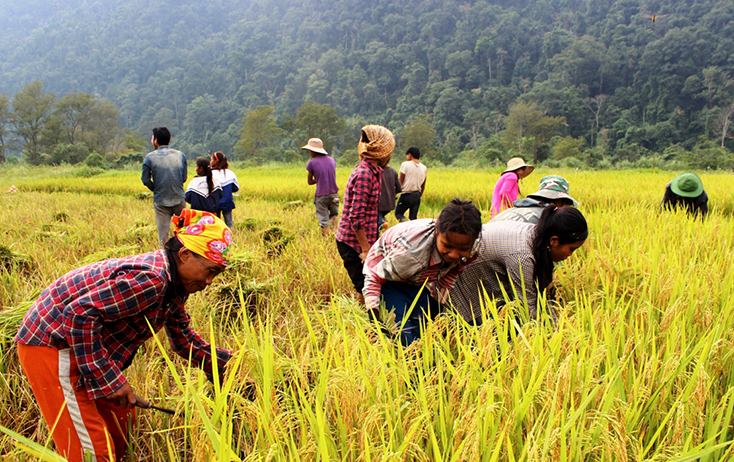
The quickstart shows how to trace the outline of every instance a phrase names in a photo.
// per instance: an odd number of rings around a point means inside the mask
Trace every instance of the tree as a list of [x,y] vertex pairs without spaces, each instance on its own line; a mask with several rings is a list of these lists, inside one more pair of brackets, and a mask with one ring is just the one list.
[[13,97],[13,123],[16,133],[24,139],[24,147],[30,164],[37,166],[40,162],[40,135],[46,120],[52,112],[56,98],[55,94],[43,92],[43,82],[37,81],[27,85]]
[[10,133],[10,125],[12,118],[12,114],[9,103],[9,96],[6,94],[0,94],[0,162],[4,163],[6,160],[6,156],[5,152],[6,148],[6,139]]
[[305,144],[308,139],[314,137],[321,138],[324,144],[324,148],[330,152],[336,147],[346,134],[346,122],[336,114],[335,110],[327,104],[318,104],[312,101],[306,101],[298,111],[295,120],[295,126],[302,140],[301,145]]
[[243,119],[242,127],[238,133],[241,139],[235,144],[235,153],[246,158],[257,158],[261,156],[264,148],[270,146],[276,142],[280,135],[280,131],[273,113],[275,109],[271,106],[260,106],[255,109],[247,111]]
[[536,162],[541,160],[539,154],[542,147],[565,126],[565,119],[561,117],[551,117],[544,115],[543,111],[538,108],[537,104],[520,101],[510,107],[506,128],[503,133],[503,138],[506,144],[517,145],[517,153],[522,154],[530,154]]
[[436,132],[428,116],[424,115],[420,115],[415,117],[412,121],[403,127],[398,136],[399,148],[402,153],[412,146],[418,147],[422,153],[422,157],[425,155],[435,155],[436,152],[435,145]]

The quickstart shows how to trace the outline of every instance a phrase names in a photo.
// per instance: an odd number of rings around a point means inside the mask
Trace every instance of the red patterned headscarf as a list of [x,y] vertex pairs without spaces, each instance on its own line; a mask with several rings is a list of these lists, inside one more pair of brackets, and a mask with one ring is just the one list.
[[206,258],[215,263],[227,266],[232,236],[230,229],[225,225],[223,221],[210,212],[188,209],[184,209],[179,217],[173,216],[172,221],[174,228],[174,234],[185,247],[195,253]]

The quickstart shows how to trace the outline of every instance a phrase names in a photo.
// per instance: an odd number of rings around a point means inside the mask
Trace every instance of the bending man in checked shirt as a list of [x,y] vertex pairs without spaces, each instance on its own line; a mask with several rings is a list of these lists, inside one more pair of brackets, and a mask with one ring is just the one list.
[[[202,366],[211,381],[214,370],[210,344],[189,326],[191,319],[184,306],[189,295],[207,287],[226,266],[231,240],[230,230],[214,214],[189,209],[174,217],[175,235],[166,242],[164,249],[137,256],[103,261],[71,271],[46,288],[26,315],[16,336],[20,361],[44,417],[50,428],[57,451],[70,461],[82,461],[88,452],[96,462],[122,460],[127,446],[128,421],[135,419],[135,407],[151,407],[149,403],[137,395],[122,373],[131,363],[138,348],[157,331],[165,327],[172,347],[181,357],[190,358],[195,366]],[[232,351],[216,348],[217,373],[222,374]]]
[[[527,306],[529,319],[537,319],[537,294],[546,290],[553,280],[554,264],[567,258],[584,243],[588,235],[587,222],[578,209],[571,207],[558,208],[551,205],[545,207],[537,224],[510,221],[490,222],[482,226],[482,243],[479,254],[475,261],[466,267],[463,273],[459,276],[450,293],[450,302],[468,323],[480,325],[487,314],[486,303],[491,302],[501,305],[505,303],[504,293],[512,300],[516,293]],[[555,319],[555,314],[549,304],[550,315]]]

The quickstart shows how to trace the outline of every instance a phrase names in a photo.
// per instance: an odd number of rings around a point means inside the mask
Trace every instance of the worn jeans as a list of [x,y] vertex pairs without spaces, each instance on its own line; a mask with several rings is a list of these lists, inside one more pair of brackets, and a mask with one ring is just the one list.
[[[440,306],[437,300],[431,296],[426,288],[408,283],[389,281],[383,284],[381,291],[381,296],[387,311],[394,311],[396,324],[400,325],[404,322],[403,327],[398,335],[401,342],[406,347],[421,337],[423,326],[430,319],[436,316],[440,311]],[[415,306],[411,308],[415,301]]]
[[232,210],[220,210],[217,214],[218,217],[222,218],[226,225],[233,231],[233,221]]
[[171,207],[162,206],[154,202],[154,206],[155,216],[158,233],[158,237],[161,248],[163,247],[168,238],[172,217],[175,215],[179,215],[186,206],[185,200],[178,205]]

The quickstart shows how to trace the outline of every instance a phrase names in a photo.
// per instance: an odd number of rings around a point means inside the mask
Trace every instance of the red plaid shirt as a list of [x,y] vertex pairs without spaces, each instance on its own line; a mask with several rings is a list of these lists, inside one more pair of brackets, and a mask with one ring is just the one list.
[[361,248],[354,232],[358,229],[364,229],[369,245],[374,244],[378,236],[378,211],[381,188],[382,169],[365,158],[357,166],[349,176],[344,195],[344,203],[341,218],[336,236],[336,240],[348,245],[355,249],[359,253],[370,250]]
[[[191,317],[183,307],[189,295],[176,292],[171,282],[173,278],[165,251],[161,250],[141,255],[99,262],[69,272],[45,289],[26,315],[14,340],[21,344],[71,349],[83,374],[77,389],[85,388],[91,400],[112,394],[127,382],[121,372],[130,365],[138,348],[153,335],[149,323],[155,333],[165,326],[172,348],[181,356],[188,359],[190,354],[195,366],[203,365],[203,369],[211,379],[212,371],[210,344],[202,339],[190,326]],[[218,366],[220,373],[232,354],[229,350],[217,349]]]

